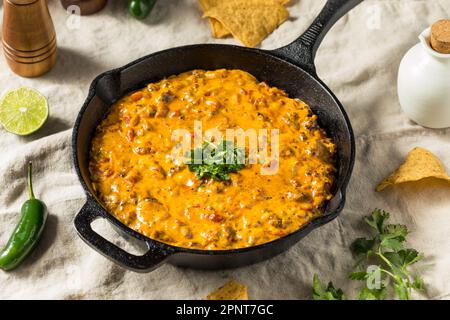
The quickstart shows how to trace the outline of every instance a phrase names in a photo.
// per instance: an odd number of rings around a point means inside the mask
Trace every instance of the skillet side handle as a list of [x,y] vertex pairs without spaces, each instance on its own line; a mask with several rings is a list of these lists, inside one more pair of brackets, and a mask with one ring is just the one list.
[[364,0],[328,0],[318,17],[317,17],[309,28],[298,38],[295,41],[288,45],[272,51],[272,53],[297,65],[306,71],[315,75],[316,71],[314,60],[318,49],[325,36],[335,23],[348,12]]
[[125,251],[107,240],[94,231],[91,226],[92,222],[102,217],[102,215],[93,203],[93,200],[88,200],[74,219],[74,225],[80,237],[91,247],[107,258],[125,268],[133,271],[142,273],[152,271],[157,268],[169,258],[172,253],[166,250],[153,249],[149,247],[149,251],[141,256],[136,256]]

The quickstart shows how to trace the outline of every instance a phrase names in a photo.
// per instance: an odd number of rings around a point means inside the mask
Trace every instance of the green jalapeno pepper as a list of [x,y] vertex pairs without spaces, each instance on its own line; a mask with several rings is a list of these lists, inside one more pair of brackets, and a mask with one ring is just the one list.
[[21,219],[16,227],[4,249],[0,251],[0,269],[7,271],[11,270],[17,267],[26,257],[30,253],[37,243],[43,231],[47,217],[47,211],[43,202],[35,198],[32,185],[32,164],[29,162],[27,171],[28,175],[28,183],[29,199],[23,205],[21,209]]
[[156,0],[129,0],[128,3],[128,10],[131,15],[136,18],[140,20],[144,19],[149,15],[153,8],[156,2]]

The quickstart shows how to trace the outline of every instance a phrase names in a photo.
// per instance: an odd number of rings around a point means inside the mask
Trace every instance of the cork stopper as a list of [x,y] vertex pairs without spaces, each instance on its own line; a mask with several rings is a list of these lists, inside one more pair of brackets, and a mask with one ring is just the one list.
[[450,20],[440,20],[433,24],[431,28],[431,38],[430,40],[432,48],[436,51],[443,54],[450,54]]

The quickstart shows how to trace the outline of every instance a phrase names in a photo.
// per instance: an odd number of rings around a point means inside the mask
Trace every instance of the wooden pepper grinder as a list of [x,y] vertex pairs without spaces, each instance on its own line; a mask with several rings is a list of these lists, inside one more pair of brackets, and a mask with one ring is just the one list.
[[55,65],[57,50],[55,29],[49,12],[46,0],[3,0],[3,9],[4,13],[2,30],[3,36],[2,40],[4,53],[8,64],[12,71],[21,76],[26,77],[37,77],[47,72]]
[[89,15],[97,12],[104,8],[107,2],[107,0],[61,0],[61,3],[65,9],[66,9],[71,6],[78,6],[80,9],[80,14],[83,15]]

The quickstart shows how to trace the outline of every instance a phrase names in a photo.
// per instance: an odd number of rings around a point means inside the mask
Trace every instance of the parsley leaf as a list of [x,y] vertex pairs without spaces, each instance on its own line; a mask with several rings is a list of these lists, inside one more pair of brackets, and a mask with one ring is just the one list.
[[313,280],[313,299],[316,300],[346,300],[346,298],[342,290],[340,289],[335,288],[332,282],[328,282],[330,283],[325,287],[321,282],[317,274],[315,274]]
[[393,236],[388,234],[386,235],[382,234],[380,238],[381,238],[381,242],[380,245],[385,248],[391,249],[395,251],[397,251],[403,249],[403,244],[398,238],[394,237]]
[[359,238],[353,242],[351,246],[351,250],[356,254],[369,254],[372,250],[375,244],[375,240],[373,239]]
[[403,249],[403,243],[405,242],[408,231],[405,225],[395,225],[391,224],[386,226],[381,234],[380,233],[381,246],[396,251]]
[[380,289],[370,289],[367,287],[363,287],[359,293],[358,298],[358,300],[384,300],[386,297],[386,289],[383,285]]
[[390,224],[386,226],[383,231],[383,234],[389,234],[394,235],[399,238],[400,238],[400,241],[405,241],[408,234],[409,233],[407,228],[405,225],[397,224]]
[[349,276],[349,278],[353,280],[357,280],[361,281],[366,280],[368,276],[367,272],[363,271],[355,271],[357,272],[352,272]]
[[379,209],[375,209],[372,213],[372,215],[366,218],[365,217],[365,222],[376,230],[380,233],[383,233],[384,229],[384,225],[385,221],[389,219],[390,215],[390,214],[384,211]]
[[414,249],[407,249],[396,252],[388,252],[384,253],[384,255],[393,265],[402,269],[404,269],[422,259],[422,256]]
[[237,172],[245,167],[245,149],[235,147],[233,141],[222,140],[218,145],[208,141],[205,141],[202,147],[191,151],[190,160],[188,167],[190,171],[195,173],[197,178],[201,180],[206,179],[213,179],[217,181],[230,181],[230,173],[235,173]]

